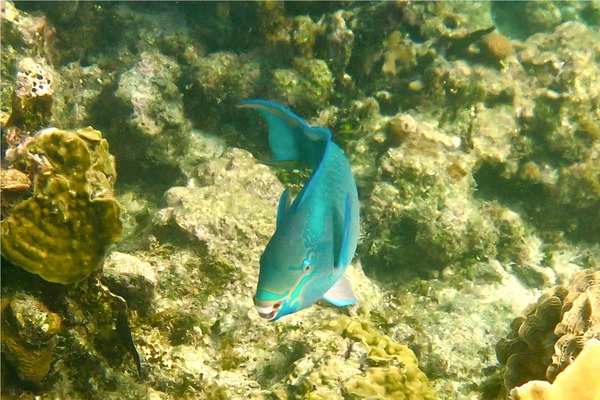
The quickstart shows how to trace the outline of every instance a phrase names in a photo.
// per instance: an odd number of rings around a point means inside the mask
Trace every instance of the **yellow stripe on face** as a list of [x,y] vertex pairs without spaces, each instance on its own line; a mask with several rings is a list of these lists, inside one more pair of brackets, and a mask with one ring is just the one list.
[[266,105],[260,104],[245,104],[236,106],[239,108],[245,108],[262,109],[284,120],[288,125],[296,127],[300,126],[300,123],[294,119],[291,118],[280,110]]

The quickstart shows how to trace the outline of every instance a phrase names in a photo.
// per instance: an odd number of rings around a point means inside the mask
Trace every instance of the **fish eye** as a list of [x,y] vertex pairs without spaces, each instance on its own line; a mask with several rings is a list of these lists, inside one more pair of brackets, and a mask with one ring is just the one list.
[[276,303],[271,307],[275,310],[278,310],[281,306],[281,302],[276,302],[278,303]]
[[303,270],[306,272],[310,271],[312,266],[313,265],[315,261],[314,256],[310,257],[312,258],[305,258],[302,263]]

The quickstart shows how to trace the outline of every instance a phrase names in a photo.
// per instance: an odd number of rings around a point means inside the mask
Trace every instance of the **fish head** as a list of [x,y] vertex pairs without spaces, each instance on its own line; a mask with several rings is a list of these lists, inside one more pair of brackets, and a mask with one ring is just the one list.
[[310,306],[319,300],[322,296],[338,277],[331,274],[332,266],[327,264],[326,259],[331,265],[332,254],[327,255],[320,247],[307,247],[305,242],[299,240],[297,244],[288,240],[283,241],[279,239],[280,235],[275,234],[261,257],[259,279],[254,300],[255,307],[260,316],[266,320],[272,321]]

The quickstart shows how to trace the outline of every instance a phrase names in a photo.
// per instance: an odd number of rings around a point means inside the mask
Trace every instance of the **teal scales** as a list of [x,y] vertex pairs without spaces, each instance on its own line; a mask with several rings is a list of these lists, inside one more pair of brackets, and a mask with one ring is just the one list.
[[273,102],[262,100],[248,100],[239,104],[239,108],[250,108],[259,111],[267,121],[269,130],[269,142],[275,157],[265,164],[290,168],[312,168],[312,174],[303,188],[292,203],[287,189],[282,193],[278,208],[276,229],[261,257],[259,278],[254,303],[260,316],[271,321],[311,306],[321,298],[337,306],[352,305],[357,301],[344,274],[355,252],[359,234],[359,206],[356,184],[348,161],[344,153],[332,140],[330,130],[320,126],[312,127],[289,110]]

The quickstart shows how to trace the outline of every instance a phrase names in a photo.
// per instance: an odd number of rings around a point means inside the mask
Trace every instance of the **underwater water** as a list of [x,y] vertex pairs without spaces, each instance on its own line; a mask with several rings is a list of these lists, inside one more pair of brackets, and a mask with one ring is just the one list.
[[[2,131],[1,190],[2,234],[1,399],[531,399],[536,389],[546,399],[598,399],[600,389],[594,375],[599,367],[600,305],[600,1],[533,2],[120,2],[38,2],[1,0],[0,119]],[[343,272],[349,283],[327,291]]]

